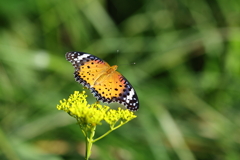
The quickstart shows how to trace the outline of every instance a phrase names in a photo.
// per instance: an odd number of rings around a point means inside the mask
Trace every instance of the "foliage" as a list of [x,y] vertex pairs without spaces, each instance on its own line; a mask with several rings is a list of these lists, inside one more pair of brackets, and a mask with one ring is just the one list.
[[[93,146],[92,159],[117,160],[143,160],[147,159],[158,160],[189,160],[238,159],[240,155],[239,132],[240,102],[238,86],[240,86],[240,46],[239,42],[240,32],[240,1],[206,0],[187,1],[183,0],[157,0],[117,1],[79,0],[68,1],[58,0],[39,0],[35,1],[25,0],[12,0],[10,1],[0,1],[0,70],[1,74],[0,79],[0,159],[16,160],[21,159],[41,160],[46,159],[50,160],[79,159],[79,154],[84,156],[84,138],[80,136],[81,132],[76,127],[76,122],[68,116],[57,111],[55,106],[62,97],[66,97],[74,90],[81,90],[82,86],[76,83],[72,75],[73,69],[65,59],[64,55],[68,51],[84,51],[95,55],[114,65],[117,60],[118,69],[131,83],[137,92],[140,102],[140,109],[136,113],[138,117],[100,141]],[[89,101],[93,102],[95,98],[89,95]],[[109,107],[120,107],[117,103]],[[116,50],[120,50],[120,54],[116,55]],[[122,65],[132,63],[137,65]]]

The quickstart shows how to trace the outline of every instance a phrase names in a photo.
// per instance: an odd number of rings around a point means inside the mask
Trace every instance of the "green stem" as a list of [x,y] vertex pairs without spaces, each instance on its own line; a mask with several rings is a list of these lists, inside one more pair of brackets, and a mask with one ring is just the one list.
[[76,120],[78,121],[78,124],[85,137],[87,137],[87,130],[83,129],[86,128],[81,125],[81,121],[80,120]]
[[114,130],[110,130],[101,136],[93,140],[93,143],[99,140],[107,135]]
[[123,125],[129,121],[125,121],[127,122],[122,123],[115,127],[112,127],[111,130],[107,131],[106,133],[101,136],[97,138],[92,141],[93,143],[99,140],[104,137],[110,133]]
[[[91,154],[91,150],[93,142],[93,138],[95,134],[95,132],[96,126],[92,127],[90,131],[90,135],[88,133],[87,136],[85,137],[86,141],[86,148],[85,159],[88,160]],[[88,134],[89,135],[89,139],[88,136]],[[89,132],[85,132],[87,133]]]

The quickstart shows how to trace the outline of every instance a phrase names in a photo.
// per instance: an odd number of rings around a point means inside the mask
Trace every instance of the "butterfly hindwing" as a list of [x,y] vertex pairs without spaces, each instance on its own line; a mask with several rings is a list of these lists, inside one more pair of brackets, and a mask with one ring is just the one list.
[[117,67],[111,66],[106,62],[95,56],[87,53],[81,52],[66,52],[66,59],[71,62],[75,69],[74,75],[76,81],[80,83],[89,89],[96,99],[100,101],[109,103],[113,102],[117,102],[126,106],[129,110],[134,111],[138,110],[139,106],[138,98],[136,93],[134,89],[127,79],[118,72],[116,71]]
[[136,93],[134,89],[127,79],[118,72],[116,70],[115,73],[108,77],[108,79],[107,79],[101,83],[96,85],[92,88],[91,87],[91,91],[93,94],[97,99],[98,100],[109,103],[113,102],[117,102],[127,107],[128,110],[134,111],[138,110],[139,106],[138,98]]

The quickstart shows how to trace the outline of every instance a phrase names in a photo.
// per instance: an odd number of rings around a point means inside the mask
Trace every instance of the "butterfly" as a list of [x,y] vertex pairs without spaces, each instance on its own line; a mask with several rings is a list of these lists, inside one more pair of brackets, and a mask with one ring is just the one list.
[[65,56],[68,61],[71,62],[75,69],[74,76],[76,81],[83,85],[84,87],[88,88],[96,99],[103,102],[110,103],[115,102],[119,103],[123,105],[128,109],[132,111],[137,111],[139,108],[139,104],[138,97],[135,90],[130,83],[121,73],[117,72],[117,65],[110,66],[108,63],[97,57],[88,53],[80,52],[67,52]]

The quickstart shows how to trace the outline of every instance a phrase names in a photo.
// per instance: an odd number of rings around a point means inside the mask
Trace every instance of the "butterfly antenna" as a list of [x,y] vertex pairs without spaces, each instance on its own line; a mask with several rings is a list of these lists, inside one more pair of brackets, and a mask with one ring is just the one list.
[[134,62],[132,63],[125,64],[121,64],[118,66],[127,65],[135,65],[137,63]]
[[[119,54],[119,50],[117,50],[116,54],[117,54],[116,59],[116,63],[118,66],[118,60]],[[135,62],[128,64],[119,64],[122,65],[135,65],[137,63]]]

